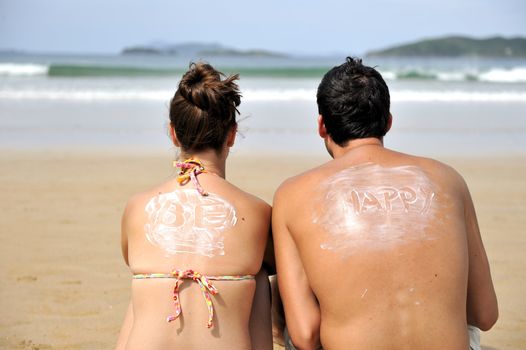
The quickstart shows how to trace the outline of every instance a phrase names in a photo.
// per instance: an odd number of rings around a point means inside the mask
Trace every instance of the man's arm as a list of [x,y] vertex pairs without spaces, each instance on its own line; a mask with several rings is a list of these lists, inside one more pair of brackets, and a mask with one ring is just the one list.
[[463,181],[464,203],[464,209],[468,244],[469,264],[469,268],[467,298],[467,318],[468,324],[475,326],[484,331],[488,330],[494,325],[498,318],[498,304],[490,272],[489,262],[484,248],[480,233],[473,203],[468,189]]
[[280,293],[283,303],[287,328],[293,343],[299,349],[316,349],[320,347],[319,331],[320,327],[320,312],[317,300],[310,287],[298,250],[287,226],[287,209],[290,209],[290,196],[282,186],[276,193],[274,200],[274,206],[272,218],[272,227],[276,260],[278,281]]

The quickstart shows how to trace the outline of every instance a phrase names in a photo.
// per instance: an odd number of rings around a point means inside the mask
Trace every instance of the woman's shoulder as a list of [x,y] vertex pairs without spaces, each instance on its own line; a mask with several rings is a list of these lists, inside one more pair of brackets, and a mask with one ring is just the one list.
[[166,181],[168,182],[161,183],[144,190],[136,193],[130,196],[125,205],[124,214],[135,214],[139,212],[143,213],[147,204],[155,197],[164,193],[169,192],[170,182],[172,181]]
[[227,181],[227,189],[231,194],[236,202],[243,205],[255,210],[259,210],[270,213],[271,207],[267,202],[255,195],[246,191],[241,189],[235,185]]

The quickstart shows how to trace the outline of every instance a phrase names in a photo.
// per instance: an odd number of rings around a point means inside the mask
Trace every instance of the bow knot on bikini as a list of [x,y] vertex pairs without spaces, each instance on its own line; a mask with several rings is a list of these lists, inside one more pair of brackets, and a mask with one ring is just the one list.
[[207,327],[211,328],[213,324],[213,320],[214,310],[211,295],[215,295],[219,293],[206,276],[192,270],[172,270],[172,275],[176,280],[175,286],[173,292],[173,297],[175,309],[175,314],[167,317],[167,322],[171,322],[178,318],[182,311],[182,310],[179,298],[179,286],[183,283],[185,279],[191,279],[199,285],[206,304],[208,309],[208,318]]
[[132,275],[134,279],[151,279],[164,278],[175,279],[176,283],[173,292],[173,297],[176,314],[168,317],[167,318],[167,322],[171,322],[178,318],[182,311],[179,299],[179,287],[186,278],[192,280],[198,284],[200,288],[208,309],[209,316],[207,326],[210,329],[213,325],[213,318],[214,312],[211,295],[215,295],[219,293],[217,289],[211,284],[210,280],[225,281],[231,281],[254,280],[256,276],[252,275],[224,275],[220,276],[216,275],[204,275],[198,272],[191,270],[174,270],[170,273],[137,274]]
[[208,194],[202,187],[199,182],[197,178],[199,174],[207,172],[204,166],[200,160],[193,158],[191,158],[181,162],[174,161],[174,167],[181,169],[177,178],[177,180],[180,185],[185,185],[191,180],[198,192],[203,196],[207,196]]

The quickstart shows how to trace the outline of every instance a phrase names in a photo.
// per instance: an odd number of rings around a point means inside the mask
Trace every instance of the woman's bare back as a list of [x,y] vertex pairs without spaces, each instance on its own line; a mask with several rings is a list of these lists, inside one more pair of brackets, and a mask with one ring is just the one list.
[[238,189],[217,175],[204,173],[199,175],[199,183],[207,193],[200,194],[191,180],[182,187],[174,179],[131,199],[123,217],[123,232],[125,236],[128,262],[134,277],[132,285],[133,325],[130,332],[126,349],[141,349],[146,343],[150,349],[178,346],[185,348],[228,348],[251,349],[248,327],[255,287],[254,277],[260,269],[269,229],[270,207],[262,201]]

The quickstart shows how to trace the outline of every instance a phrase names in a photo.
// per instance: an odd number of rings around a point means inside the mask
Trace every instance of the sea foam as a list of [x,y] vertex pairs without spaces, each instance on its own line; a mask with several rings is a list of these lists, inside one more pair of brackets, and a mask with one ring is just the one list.
[[[185,70],[177,68],[162,67],[156,68],[152,67],[128,66],[117,65],[113,66],[97,65],[54,64],[14,63],[0,63],[0,76],[33,76],[64,77],[131,77],[144,76],[148,77],[171,76],[179,77]],[[378,68],[385,80],[420,80],[443,81],[479,81],[493,83],[526,83],[526,67],[520,66],[511,68],[503,68],[497,67],[486,69],[469,68],[453,70],[430,68],[408,68],[386,69]],[[259,68],[229,68],[233,71],[239,71],[242,77],[287,78],[321,78],[330,67],[323,68],[319,67],[308,68],[302,67],[287,67]]]
[[7,63],[0,63],[0,76],[28,76],[43,75],[47,75],[48,71],[48,66],[44,65],[34,64],[29,64]]
[[[145,102],[149,101],[166,102],[170,100],[173,95],[173,91],[168,89],[79,89],[72,90],[58,89],[45,89],[27,88],[23,89],[3,88],[0,92],[0,100],[40,100],[89,102],[94,101],[141,101]],[[475,102],[479,103],[508,102],[526,103],[526,91],[496,91],[490,92],[484,91],[448,90],[411,90],[406,89],[391,91],[391,102]],[[316,104],[316,91],[309,89],[245,89],[243,93],[243,103],[302,101]]]
[[526,82],[526,68],[514,68],[512,69],[493,69],[487,72],[480,74],[478,78],[480,81],[493,82],[502,82],[511,83]]

